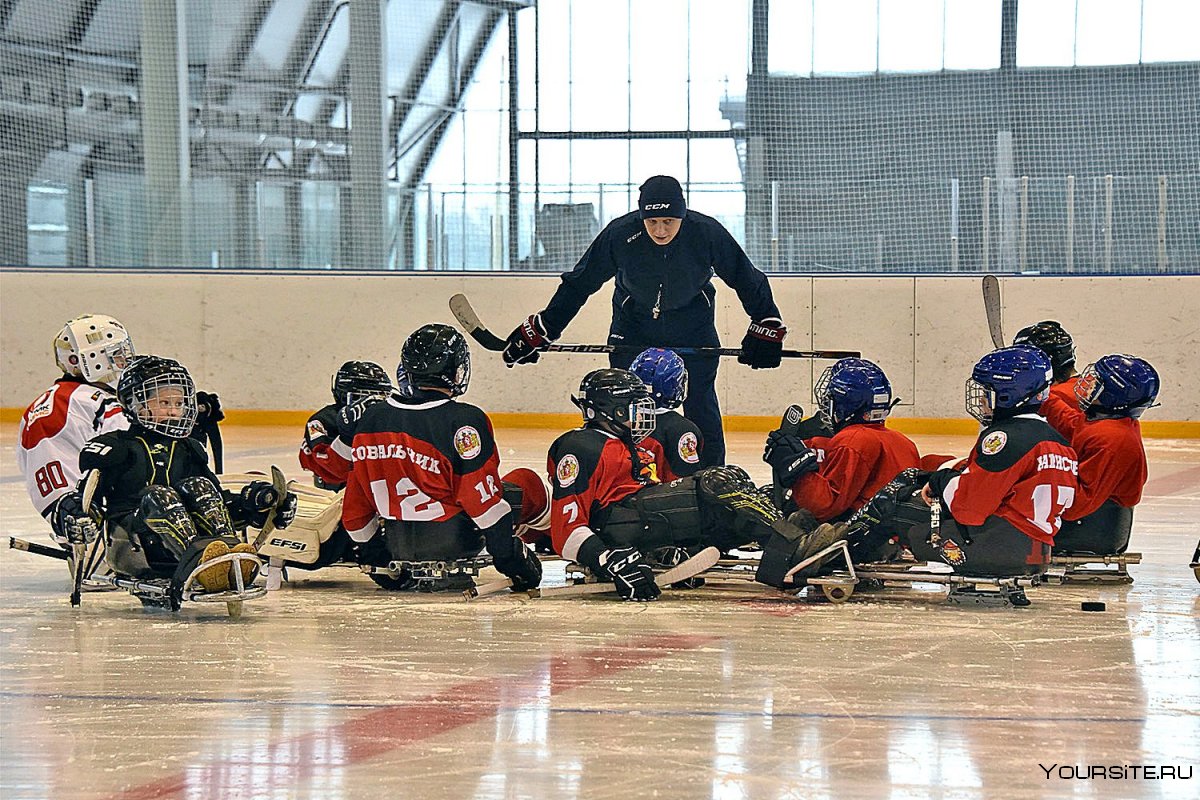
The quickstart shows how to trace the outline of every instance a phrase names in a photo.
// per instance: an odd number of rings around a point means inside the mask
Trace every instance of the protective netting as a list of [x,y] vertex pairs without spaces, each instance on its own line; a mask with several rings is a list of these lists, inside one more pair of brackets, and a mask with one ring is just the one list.
[[639,183],[652,174],[672,174],[684,182],[690,207],[722,220],[762,268],[773,271],[945,271],[1154,273],[1196,270],[1200,256],[1200,6],[1185,0],[1013,0],[510,0],[378,0],[13,0],[0,7],[0,264],[20,266],[560,270],[571,266],[601,226],[634,207]]

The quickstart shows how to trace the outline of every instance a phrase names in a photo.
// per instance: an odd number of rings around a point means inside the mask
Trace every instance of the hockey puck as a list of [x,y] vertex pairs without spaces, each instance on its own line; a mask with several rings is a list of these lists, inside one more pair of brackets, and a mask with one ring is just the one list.
[[1093,612],[1101,612],[1106,610],[1106,603],[1099,601],[1085,601],[1081,603],[1081,610]]

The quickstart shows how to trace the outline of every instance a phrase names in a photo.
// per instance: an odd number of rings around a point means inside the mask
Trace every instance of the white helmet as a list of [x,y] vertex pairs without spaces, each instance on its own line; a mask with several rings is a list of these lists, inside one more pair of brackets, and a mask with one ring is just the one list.
[[76,318],[66,323],[54,340],[55,357],[57,364],[66,375],[83,379],[91,383],[114,384],[134,354],[133,344],[124,326],[111,316],[87,314]]

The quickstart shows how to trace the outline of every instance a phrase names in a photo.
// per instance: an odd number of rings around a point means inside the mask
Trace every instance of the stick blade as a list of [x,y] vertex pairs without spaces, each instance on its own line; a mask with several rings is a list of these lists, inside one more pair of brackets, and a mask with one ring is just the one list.
[[1003,334],[1002,323],[1002,308],[999,282],[995,275],[985,275],[982,281],[982,290],[989,331],[994,347],[998,349],[1006,346]]
[[497,352],[503,351],[507,345],[506,341],[496,336],[484,326],[465,294],[459,293],[452,296],[449,301],[449,307],[451,312],[465,332],[486,349]]

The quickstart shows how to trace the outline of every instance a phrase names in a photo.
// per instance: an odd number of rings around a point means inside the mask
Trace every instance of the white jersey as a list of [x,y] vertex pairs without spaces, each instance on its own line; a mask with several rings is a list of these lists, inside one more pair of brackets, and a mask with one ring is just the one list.
[[105,387],[62,378],[34,401],[24,413],[20,422],[17,455],[18,466],[26,481],[27,491],[34,506],[43,515],[63,495],[75,489],[80,479],[79,456],[84,444],[99,434],[128,428],[129,424],[112,391]]

